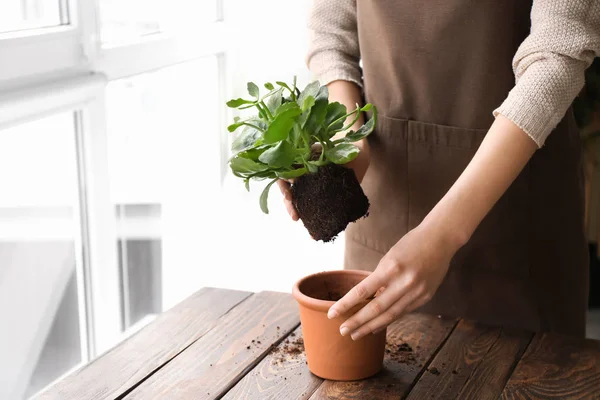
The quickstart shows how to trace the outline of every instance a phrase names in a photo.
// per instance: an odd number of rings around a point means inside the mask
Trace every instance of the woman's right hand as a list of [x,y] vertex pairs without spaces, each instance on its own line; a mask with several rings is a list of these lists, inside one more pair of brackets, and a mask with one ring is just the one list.
[[[359,182],[362,182],[370,163],[370,149],[367,140],[364,139],[354,144],[360,149],[358,156],[352,161],[345,165],[347,167],[353,169]],[[284,197],[284,203],[289,215],[294,221],[298,221],[300,219],[298,213],[293,204],[291,188],[292,181],[289,181],[280,179],[277,183]]]

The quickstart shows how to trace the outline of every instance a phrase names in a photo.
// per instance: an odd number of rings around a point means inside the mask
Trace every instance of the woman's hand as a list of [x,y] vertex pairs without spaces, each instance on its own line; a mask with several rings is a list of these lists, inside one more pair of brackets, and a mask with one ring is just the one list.
[[470,163],[447,193],[430,212],[419,226],[407,234],[385,255],[374,272],[329,309],[329,317],[341,315],[361,301],[368,298],[383,288],[379,295],[362,309],[342,324],[341,334],[351,334],[354,339],[383,328],[405,313],[415,309],[424,304],[432,297],[446,275],[450,261],[459,248],[466,243],[485,216],[514,180],[537,149],[536,143],[514,123],[500,115],[495,121]]
[[[360,151],[357,157],[352,161],[345,165],[347,167],[353,169],[359,181],[362,182],[370,163],[370,151],[368,142],[364,139],[354,144],[359,148]],[[277,183],[284,197],[284,203],[287,210],[292,219],[295,221],[299,220],[298,214],[293,204],[291,190],[290,186],[291,182],[279,179]]]
[[383,257],[375,271],[363,281],[356,286],[345,296],[330,308],[328,316],[334,318],[345,313],[357,304],[379,292],[377,297],[342,324],[339,331],[344,336],[348,334],[355,340],[368,334],[379,332],[403,314],[411,311],[421,306],[431,299],[445,277],[451,259],[461,245],[446,241],[437,226],[428,226],[425,222],[408,233]]

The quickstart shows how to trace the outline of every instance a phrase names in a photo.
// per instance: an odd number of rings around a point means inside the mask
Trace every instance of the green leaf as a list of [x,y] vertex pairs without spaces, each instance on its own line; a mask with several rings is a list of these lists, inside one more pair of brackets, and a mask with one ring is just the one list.
[[365,138],[373,132],[376,124],[377,118],[377,108],[373,107],[372,117],[362,126],[355,132],[351,131],[347,134],[343,140],[346,142],[355,142]]
[[293,103],[286,103],[279,107],[273,120],[272,120],[263,137],[263,143],[270,144],[286,139],[293,126],[296,119],[301,113],[301,111],[297,104]]
[[303,129],[311,135],[315,135],[321,138],[319,134],[323,129],[323,123],[325,119],[327,113],[328,101],[327,99],[319,98],[310,110],[310,113],[306,121],[303,126]]
[[[241,133],[236,137],[232,143],[231,148],[232,152],[236,154],[246,150],[254,147],[260,144],[259,141],[264,133],[252,126],[245,126]],[[266,129],[266,124],[262,121],[251,121],[252,124],[256,125],[262,129]]]
[[250,105],[254,104],[254,101],[245,100],[240,98],[236,99],[229,100],[226,104],[227,106],[231,108],[237,108],[243,105],[250,104]]
[[289,168],[292,164],[295,158],[296,154],[296,149],[290,143],[285,140],[281,140],[276,146],[270,148],[264,152],[259,156],[259,161],[263,163],[267,164],[272,168]]
[[303,175],[307,172],[307,168],[301,167],[303,168],[300,168],[288,171],[276,172],[276,174],[279,178],[284,179],[291,179],[299,177]]
[[271,83],[268,82],[264,84],[264,86],[267,90],[271,91],[274,90],[274,85]]
[[327,86],[321,86],[319,89],[317,96],[314,98],[317,100],[323,99],[328,100],[329,97],[328,88]]
[[249,192],[250,190],[250,185],[249,187],[250,179],[251,178],[245,178],[244,181],[246,190]]
[[276,84],[286,89],[291,92],[292,92],[292,90],[285,82],[277,81],[276,80]]
[[286,102],[281,105],[276,109],[275,114],[276,115],[277,115],[281,114],[290,110],[296,110],[301,111],[300,108],[297,103],[293,102]]
[[267,100],[267,106],[270,112],[274,115],[276,114],[276,110],[281,106],[282,102],[282,93],[281,93],[283,89],[279,89],[279,90],[272,94]]
[[307,163],[308,172],[312,173],[316,173],[318,171],[318,167],[312,163],[311,162]]
[[319,81],[314,81],[310,83],[306,86],[306,87],[301,93],[298,99],[298,103],[299,105],[303,105],[306,98],[310,96],[314,98],[316,98],[316,97],[319,92],[320,86]]
[[355,146],[349,143],[343,143],[338,145],[325,151],[325,155],[328,160],[336,164],[345,164],[351,161],[357,157],[359,153],[359,149]]
[[312,96],[307,96],[304,100],[302,104],[302,111],[305,111],[310,109],[315,103],[315,98]]
[[325,160],[317,160],[313,161],[309,161],[309,163],[315,166],[320,167],[328,164],[329,163]]
[[326,116],[323,122],[325,127],[329,127],[328,131],[334,131],[340,129],[344,126],[344,121],[343,119],[335,123],[334,125],[330,126],[333,122],[341,118],[347,114],[347,108],[342,104],[338,102],[328,103],[327,109]]
[[369,111],[373,107],[371,103],[367,103],[366,105],[361,108],[361,111],[365,112]]
[[269,212],[268,207],[268,197],[269,191],[271,187],[278,179],[275,179],[269,183],[265,188],[261,194],[260,199],[260,207],[262,211],[266,214],[270,213]]
[[233,172],[240,174],[251,174],[264,171],[269,168],[268,166],[254,161],[250,159],[242,157],[236,157],[230,160],[230,167]]
[[228,126],[227,129],[229,132],[233,132],[241,126],[244,125],[244,122],[237,122]]
[[258,161],[261,154],[265,152],[265,151],[272,146],[269,145],[260,145],[257,147],[253,148],[249,148],[236,154],[236,156],[242,157],[250,159],[254,161]]
[[257,99],[259,98],[259,90],[258,86],[254,83],[252,82],[248,82],[247,87],[248,93],[253,97]]

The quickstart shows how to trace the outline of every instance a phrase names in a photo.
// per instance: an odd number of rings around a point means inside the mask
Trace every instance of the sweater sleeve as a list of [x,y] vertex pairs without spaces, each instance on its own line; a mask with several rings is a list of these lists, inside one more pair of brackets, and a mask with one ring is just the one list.
[[502,104],[494,112],[495,117],[500,114],[509,119],[522,129],[541,147],[550,133],[564,116],[567,110],[584,85],[584,73],[595,57],[600,54],[600,0],[534,0],[531,15],[531,32],[519,48],[513,60],[513,68],[516,79],[516,84]]
[[312,0],[308,21],[309,47],[306,61],[309,69],[320,83],[324,85],[336,80],[347,80],[362,86],[362,77],[360,65],[360,54],[358,40],[356,12],[356,0]]

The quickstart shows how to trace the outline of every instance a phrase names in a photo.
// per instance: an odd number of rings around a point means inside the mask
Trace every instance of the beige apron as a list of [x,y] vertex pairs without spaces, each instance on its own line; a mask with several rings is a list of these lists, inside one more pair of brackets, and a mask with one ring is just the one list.
[[[369,137],[372,161],[363,185],[371,204],[369,217],[349,226],[346,232],[345,268],[374,270],[383,255],[406,233],[417,225],[448,190],[472,158],[493,120],[492,111],[501,104],[514,84],[512,59],[519,45],[529,33],[531,1],[515,0],[357,0],[357,15],[360,47],[362,56],[365,100],[377,105],[380,116],[376,132]],[[554,331],[582,335],[584,331],[588,292],[588,257],[583,222],[583,180],[579,136],[570,110],[564,119],[478,228],[467,245],[457,253],[439,290],[422,311],[535,330]]]

